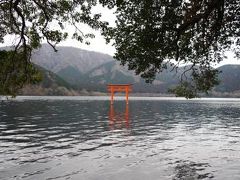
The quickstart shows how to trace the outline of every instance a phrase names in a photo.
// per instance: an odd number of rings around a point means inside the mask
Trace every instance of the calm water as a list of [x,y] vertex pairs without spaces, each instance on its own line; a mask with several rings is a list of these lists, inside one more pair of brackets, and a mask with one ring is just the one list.
[[38,98],[25,97],[14,100],[0,102],[0,179],[16,179],[51,180],[55,179],[98,180],[158,180],[171,179],[178,180],[207,179],[240,180],[240,99],[210,99],[186,101],[181,99],[167,98],[160,98],[153,100],[155,98],[134,98],[127,107],[124,101],[116,101],[114,106],[110,106],[106,98],[87,97],[75,98],[77,97],[64,98],[60,97]]

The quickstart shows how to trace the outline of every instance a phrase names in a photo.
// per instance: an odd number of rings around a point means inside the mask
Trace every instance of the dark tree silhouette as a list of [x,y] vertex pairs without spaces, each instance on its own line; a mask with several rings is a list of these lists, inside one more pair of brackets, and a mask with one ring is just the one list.
[[[4,51],[0,51],[0,94],[15,95],[19,89],[20,89],[26,84],[36,82],[40,80],[39,74],[32,64],[31,61],[31,53],[33,49],[39,48],[43,40],[47,41],[52,47],[57,52],[56,45],[70,36],[78,41],[89,44],[88,39],[94,37],[92,33],[86,34],[77,26],[82,23],[88,25],[94,29],[104,29],[107,24],[99,20],[101,14],[92,14],[91,9],[97,5],[97,0],[58,0],[54,1],[50,0],[0,0],[0,43],[4,43],[4,37],[9,34],[16,36],[16,41],[12,44],[14,45],[9,52]],[[64,29],[69,25],[73,26],[75,30],[74,34],[70,34]]]
[[[89,43],[87,39],[95,36],[92,34],[85,34],[77,27],[80,22],[88,25],[94,29],[100,29],[108,42],[112,40],[117,51],[115,57],[122,64],[127,66],[149,82],[153,80],[156,74],[167,68],[171,70],[177,70],[181,64],[189,64],[182,73],[179,86],[171,90],[178,95],[190,98],[195,97],[200,92],[208,92],[214,85],[218,84],[217,76],[219,72],[210,66],[223,60],[226,51],[233,50],[238,58],[240,55],[240,0],[98,0],[58,0],[54,1],[46,0],[2,0],[0,3],[0,42],[3,43],[3,38],[8,34],[18,35],[18,39],[15,44],[15,49],[7,55],[1,56],[0,79],[0,93],[14,94],[21,87],[26,83],[34,82],[33,78],[34,74],[30,60],[32,50],[39,47],[44,38],[55,50],[55,45],[70,36],[65,30],[66,26],[70,25],[75,27],[76,32],[70,35],[81,42]],[[109,27],[107,22],[100,21],[101,14],[93,14],[91,10],[97,5],[101,5],[110,9],[114,10],[117,18],[115,27]],[[20,73],[19,68],[21,68],[22,78],[16,80],[16,73]],[[59,28],[52,27],[51,23],[57,24]],[[23,65],[20,66],[14,65],[19,63]],[[6,69],[4,64],[8,64]],[[18,82],[18,86],[14,85]]]
[[109,40],[114,39],[115,46],[117,50],[115,57],[124,65],[127,64],[129,69],[133,70],[148,81],[152,81],[157,73],[161,72],[164,68],[169,68],[176,71],[180,64],[189,64],[180,78],[180,85],[171,91],[180,96],[184,96],[189,98],[194,97],[200,92],[208,92],[214,85],[218,84],[218,71],[212,68],[211,65],[218,63],[223,60],[226,51],[233,50],[239,58],[240,52],[239,53],[240,44],[240,0],[175,0],[139,0],[125,1],[118,1],[116,12],[117,20],[117,27],[109,28],[106,34]]

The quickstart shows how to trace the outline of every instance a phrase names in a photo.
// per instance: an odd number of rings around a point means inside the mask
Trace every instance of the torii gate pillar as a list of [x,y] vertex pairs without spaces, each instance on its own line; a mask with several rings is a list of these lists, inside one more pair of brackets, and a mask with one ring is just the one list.
[[132,89],[132,84],[108,84],[107,86],[108,90],[111,94],[111,104],[113,104],[114,98],[114,93],[117,92],[125,92],[126,98],[126,104],[128,104],[128,96],[130,91],[131,93]]

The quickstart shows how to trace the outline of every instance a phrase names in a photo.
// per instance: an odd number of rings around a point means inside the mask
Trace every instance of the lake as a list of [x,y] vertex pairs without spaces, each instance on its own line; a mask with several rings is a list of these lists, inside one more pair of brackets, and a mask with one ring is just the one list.
[[14,100],[0,100],[0,180],[15,179],[51,180],[58,179],[93,180],[166,180],[170,179],[177,180],[211,179],[224,180],[240,180],[240,99],[206,99],[186,100],[182,98],[157,98],[131,97],[128,106],[122,97],[118,97],[113,106],[110,105],[109,97],[19,97]]

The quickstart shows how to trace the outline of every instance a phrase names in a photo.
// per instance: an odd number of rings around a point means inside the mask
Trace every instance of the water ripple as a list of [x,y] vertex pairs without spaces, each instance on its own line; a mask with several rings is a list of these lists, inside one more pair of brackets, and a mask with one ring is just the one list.
[[239,179],[240,175],[239,167],[240,161],[240,147],[239,142],[240,120],[239,102],[235,101],[221,102],[215,101],[195,101],[173,100],[169,101],[165,99],[156,101],[132,101],[128,107],[122,102],[116,102],[112,108],[107,101],[74,101],[56,100],[52,99],[40,101],[36,100],[1,102],[0,119],[0,179],[120,179],[234,179]]

